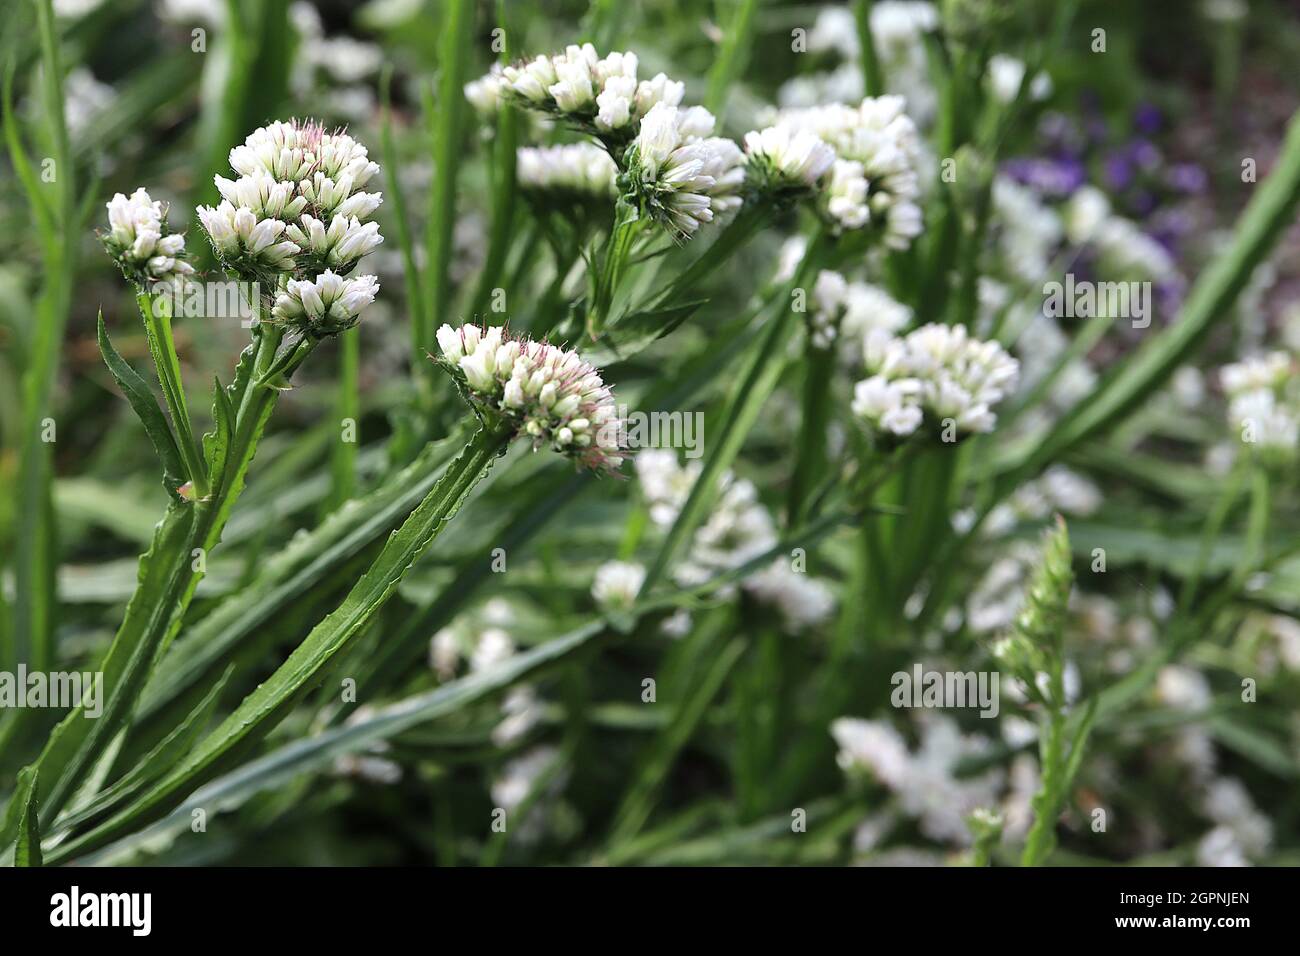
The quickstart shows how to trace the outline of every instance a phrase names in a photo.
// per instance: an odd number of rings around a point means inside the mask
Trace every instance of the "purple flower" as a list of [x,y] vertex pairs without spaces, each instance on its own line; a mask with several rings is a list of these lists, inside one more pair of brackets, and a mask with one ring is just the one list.
[[1204,191],[1207,185],[1207,177],[1203,168],[1193,163],[1182,163],[1170,167],[1166,174],[1166,181],[1170,188],[1187,193],[1198,194]]
[[1134,115],[1134,127],[1143,134],[1148,135],[1156,133],[1162,127],[1162,113],[1154,104],[1144,103],[1137,108]]

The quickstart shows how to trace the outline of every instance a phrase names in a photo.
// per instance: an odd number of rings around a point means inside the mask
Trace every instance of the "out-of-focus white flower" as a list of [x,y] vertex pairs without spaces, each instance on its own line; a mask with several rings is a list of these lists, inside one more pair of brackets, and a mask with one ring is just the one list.
[[[491,798],[496,806],[506,811],[512,838],[526,844],[534,842],[543,835],[548,811],[563,790],[567,780],[567,770],[555,764],[560,758],[560,750],[551,746],[539,746],[508,762],[493,782],[490,789]],[[513,817],[533,792],[537,790],[537,798],[522,820]],[[543,784],[543,776],[551,774],[548,781]]]
[[361,310],[372,303],[380,288],[374,275],[344,278],[328,269],[313,280],[289,280],[285,289],[278,294],[272,312],[273,319],[303,331],[319,335],[336,334],[356,324]]
[[128,197],[118,192],[106,205],[110,230],[103,238],[106,249],[129,279],[142,287],[157,283],[172,284],[183,281],[195,271],[184,259],[184,238],[179,234],[167,234],[166,211],[161,203],[152,199],[144,187],[139,187]]
[[691,462],[685,467],[680,466],[675,452],[665,449],[647,449],[640,452],[634,460],[639,485],[649,507],[650,516],[656,525],[667,527],[674,523],[702,469],[700,461]]
[[438,630],[430,641],[429,664],[442,680],[448,680],[453,677],[460,661],[462,651],[458,631],[450,626]]
[[1188,666],[1171,664],[1161,668],[1156,681],[1156,695],[1162,704],[1178,710],[1197,712],[1207,709],[1211,705],[1212,697],[1208,682],[1202,673]]
[[118,96],[112,86],[102,83],[85,67],[76,67],[68,72],[64,80],[65,120],[69,135],[74,141],[82,138],[93,122],[109,108]]
[[[986,77],[986,84],[991,95],[999,102],[1005,104],[1012,102],[1019,91],[1027,67],[1023,61],[1003,54],[997,54],[989,59]],[[1045,73],[1040,73],[1031,79],[1027,93],[1031,100],[1043,100],[1051,94],[1052,86],[1050,77]]]
[[513,656],[516,648],[508,633],[501,628],[486,628],[480,635],[470,657],[470,668],[472,672],[479,672],[490,669]]
[[910,754],[902,737],[890,724],[880,721],[851,718],[838,718],[830,726],[830,732],[838,746],[837,762],[844,771],[867,771],[877,780],[892,789],[903,786],[910,768]]
[[917,402],[921,389],[921,383],[918,379],[904,378],[890,380],[877,374],[857,383],[854,388],[854,395],[851,407],[854,414],[871,425],[874,429],[900,437],[908,436],[919,428],[923,420],[923,411]]
[[1197,865],[1205,867],[1214,867],[1218,868],[1250,866],[1239,840],[1231,828],[1223,825],[1215,827],[1206,834],[1197,845],[1196,854]]
[[463,89],[464,95],[476,111],[485,116],[493,116],[499,111],[507,83],[499,65],[494,65],[491,71],[483,76],[466,84]]
[[805,130],[794,130],[785,126],[771,126],[759,131],[751,131],[744,136],[747,174],[758,188],[779,192],[791,190],[811,190],[827,173],[835,161],[835,152],[813,133]]
[[1051,258],[1065,231],[1060,216],[1052,209],[1044,205],[1032,191],[1005,177],[999,176],[994,181],[992,193],[993,213],[999,226],[998,245],[1003,268],[1011,275],[1027,283],[1041,282],[1048,272]]
[[[1221,828],[1227,828],[1232,834],[1236,847],[1245,858],[1258,858],[1267,852],[1273,842],[1273,827],[1271,821],[1257,809],[1248,791],[1240,781],[1234,778],[1222,777],[1208,783],[1203,801],[1202,812]],[[1228,842],[1221,836],[1217,839],[1226,846]],[[1238,863],[1230,865],[1250,865]]]
[[692,618],[689,612],[684,609],[680,609],[670,615],[661,622],[660,629],[664,634],[672,638],[677,639],[687,636],[690,632],[692,624]]
[[336,81],[342,83],[356,83],[377,73],[384,63],[384,53],[377,45],[358,40],[350,36],[341,35],[336,37],[320,38],[307,44],[306,53],[313,64],[322,68]]
[[517,172],[520,189],[580,197],[612,198],[616,194],[615,181],[617,170],[615,164],[604,149],[589,143],[545,147],[522,147],[517,150]]
[[1300,439],[1300,398],[1294,385],[1293,360],[1286,352],[1275,351],[1224,366],[1220,371],[1220,380],[1228,400],[1228,415],[1230,426],[1239,430],[1242,441],[1259,447],[1262,452],[1271,456],[1293,457]]
[[604,611],[626,611],[632,607],[644,581],[646,572],[644,566],[636,562],[608,561],[597,568],[591,591],[594,601]]
[[503,748],[511,746],[526,736],[542,719],[542,705],[532,685],[523,684],[511,688],[502,703],[503,718],[493,730],[491,736],[494,744]]
[[794,632],[804,631],[824,623],[833,612],[836,604],[834,594],[826,584],[806,574],[794,571],[784,558],[779,558],[766,568],[753,574],[745,580],[744,585],[747,592],[760,602],[774,606],[779,610],[787,626]]
[[220,27],[225,23],[226,5],[220,0],[158,0],[157,9],[159,17],[165,21],[185,26],[202,25],[209,27]]
[[470,324],[457,329],[445,324],[436,331],[444,362],[460,372],[472,397],[481,406],[509,420],[536,445],[545,444],[595,470],[616,471],[623,461],[621,425],[614,399],[597,370],[573,351],[526,339],[505,338],[497,326],[485,330]]
[[[928,324],[900,339],[868,334],[863,352],[870,377],[855,388],[854,412],[880,430],[899,435],[909,434],[920,425],[915,412],[901,411],[906,408],[918,408],[942,428],[954,427],[957,434],[991,431],[997,421],[992,409],[1014,388],[1019,366],[996,342],[982,342],[968,336],[964,326]],[[885,415],[889,412],[896,427],[885,424]]]
[[1090,184],[1084,184],[1070,197],[1065,210],[1065,232],[1071,243],[1080,244],[1089,241],[1111,214],[1111,205],[1107,196],[1098,188]]
[[957,778],[953,771],[963,758],[986,753],[989,741],[977,736],[963,736],[950,718],[927,715],[920,722],[921,746],[912,754],[893,727],[884,722],[842,718],[832,723],[831,732],[840,747],[838,759],[841,767],[850,772],[865,770],[897,795],[904,813],[918,820],[922,833],[934,840],[965,846],[971,841],[965,818],[977,808],[995,804],[1003,773],[994,769],[978,776]]
[[1149,281],[1160,281],[1178,278],[1177,266],[1169,252],[1131,220],[1112,215],[1101,222],[1091,237],[1099,256],[1099,267],[1105,275],[1119,279]]

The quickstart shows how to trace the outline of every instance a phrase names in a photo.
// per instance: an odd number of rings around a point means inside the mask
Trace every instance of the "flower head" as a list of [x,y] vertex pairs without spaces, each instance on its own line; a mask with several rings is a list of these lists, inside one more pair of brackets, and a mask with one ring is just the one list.
[[465,87],[466,96],[482,112],[490,112],[501,99],[509,100],[521,106],[557,115],[573,126],[600,138],[608,144],[624,145],[635,133],[640,120],[658,103],[675,106],[681,102],[685,87],[661,73],[648,80],[638,80],[638,59],[635,53],[614,51],[602,58],[591,44],[569,45],[563,52],[499,68]]
[[835,162],[835,151],[809,130],[798,130],[785,126],[771,126],[759,131],[750,131],[744,138],[747,174],[758,189],[780,194],[811,192]]
[[[901,437],[916,430],[925,416],[944,432],[953,431],[950,441],[961,435],[991,431],[997,421],[992,409],[1013,389],[1019,374],[1019,364],[998,343],[979,341],[968,336],[965,327],[930,323],[899,339],[880,329],[868,332],[864,342],[864,358],[869,377],[855,388],[854,411],[877,430]],[[915,412],[903,411],[908,407],[915,407]]]
[[[834,187],[825,207],[830,219],[839,229],[856,229],[874,221],[881,230],[882,242],[890,249],[906,249],[921,230],[919,165],[921,160],[920,138],[913,120],[904,112],[903,97],[889,95],[863,99],[857,107],[838,104],[783,110],[777,115],[776,125],[813,134],[832,148],[839,160],[857,165],[840,168],[831,181]],[[830,199],[837,200],[831,210]]]
[[589,143],[544,147],[522,147],[517,150],[517,174],[520,188],[529,192],[567,198],[587,199],[591,198],[612,199],[615,194],[616,166],[605,150]]
[[518,434],[528,436],[536,447],[544,444],[592,469],[614,473],[623,462],[622,425],[612,394],[597,371],[575,352],[552,345],[504,335],[501,329],[464,325],[458,329],[445,324],[436,331],[444,365],[453,371],[478,409],[514,424]]
[[360,311],[374,300],[379,288],[377,278],[371,274],[346,279],[328,269],[314,280],[289,280],[284,291],[279,293],[272,311],[272,319],[316,335],[336,334],[356,324]]
[[312,280],[326,270],[345,275],[357,261],[383,241],[376,223],[366,221],[382,202],[382,193],[363,191],[380,167],[369,159],[367,149],[343,131],[328,132],[315,122],[293,120],[260,127],[230,152],[230,164],[240,178],[214,177],[223,201],[216,207],[200,206],[197,213],[222,263],[234,272],[268,280],[283,288],[283,279]]
[[678,239],[687,239],[704,223],[711,222],[715,215],[739,207],[738,190],[743,181],[743,156],[732,141],[710,136],[716,119],[702,107],[681,108],[660,103],[653,106],[642,121],[639,133],[628,150],[625,161],[628,171],[622,181],[650,216],[662,224]]
[[592,588],[592,596],[596,603],[602,610],[612,611],[628,610],[633,604],[645,578],[645,567],[637,563],[620,561],[610,561],[603,564],[597,569]]
[[126,277],[141,286],[159,283],[175,283],[194,273],[193,267],[184,260],[184,239],[181,234],[167,234],[166,211],[161,202],[152,200],[148,192],[141,186],[128,197],[118,192],[106,205],[109,219],[109,232],[102,237],[106,249],[118,264]]

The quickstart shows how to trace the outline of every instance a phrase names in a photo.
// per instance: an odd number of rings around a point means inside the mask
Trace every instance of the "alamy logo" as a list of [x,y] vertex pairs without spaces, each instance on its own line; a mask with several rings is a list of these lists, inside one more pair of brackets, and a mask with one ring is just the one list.
[[78,886],[73,885],[69,893],[56,893],[51,898],[50,925],[56,927],[130,927],[134,936],[148,936],[151,931],[151,893],[81,893]]
[[1043,293],[1045,297],[1043,311],[1049,318],[1083,318],[1102,317],[1131,319],[1133,328],[1143,329],[1151,325],[1151,282],[1123,281],[1076,281],[1072,273],[1066,273],[1064,282],[1050,281],[1044,284]]
[[16,672],[0,671],[0,709],[19,708],[46,708],[67,709],[82,707],[83,716],[96,719],[102,714],[103,700],[103,672],[58,672],[28,671],[25,664],[19,664]]
[[891,704],[897,708],[980,708],[979,716],[983,718],[996,717],[999,712],[1000,672],[982,672],[925,671],[918,662],[911,672],[901,671],[893,673],[891,680],[894,689],[891,694]]

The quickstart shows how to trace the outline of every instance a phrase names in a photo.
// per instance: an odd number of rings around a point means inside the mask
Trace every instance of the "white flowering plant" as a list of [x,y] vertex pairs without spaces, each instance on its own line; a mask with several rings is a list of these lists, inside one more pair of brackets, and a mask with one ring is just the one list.
[[[1287,230],[1300,204],[1300,129],[1279,109],[1228,110],[1238,67],[1261,89],[1278,82],[1249,56],[1206,67],[1173,51],[1159,69],[1127,62],[1128,41],[1165,27],[1157,4],[1112,28],[1104,78],[1078,3],[893,0],[822,6],[720,5],[716,24],[683,0],[592,4],[580,19],[515,3],[365,4],[350,28],[310,4],[17,2],[14,22],[37,37],[31,49],[3,42],[4,221],[0,288],[0,864],[593,864],[1249,865],[1293,862],[1300,837],[1291,811],[1300,659],[1297,463],[1300,282]],[[7,680],[22,671],[101,674],[100,697],[33,704]],[[1300,39],[1296,26],[1251,9],[1247,36],[1264,64]],[[150,63],[127,63],[112,36],[149,42]],[[1189,104],[1210,88],[1222,97],[1210,122]],[[1206,150],[1229,127],[1251,147]],[[189,826],[198,810],[219,840]]]

